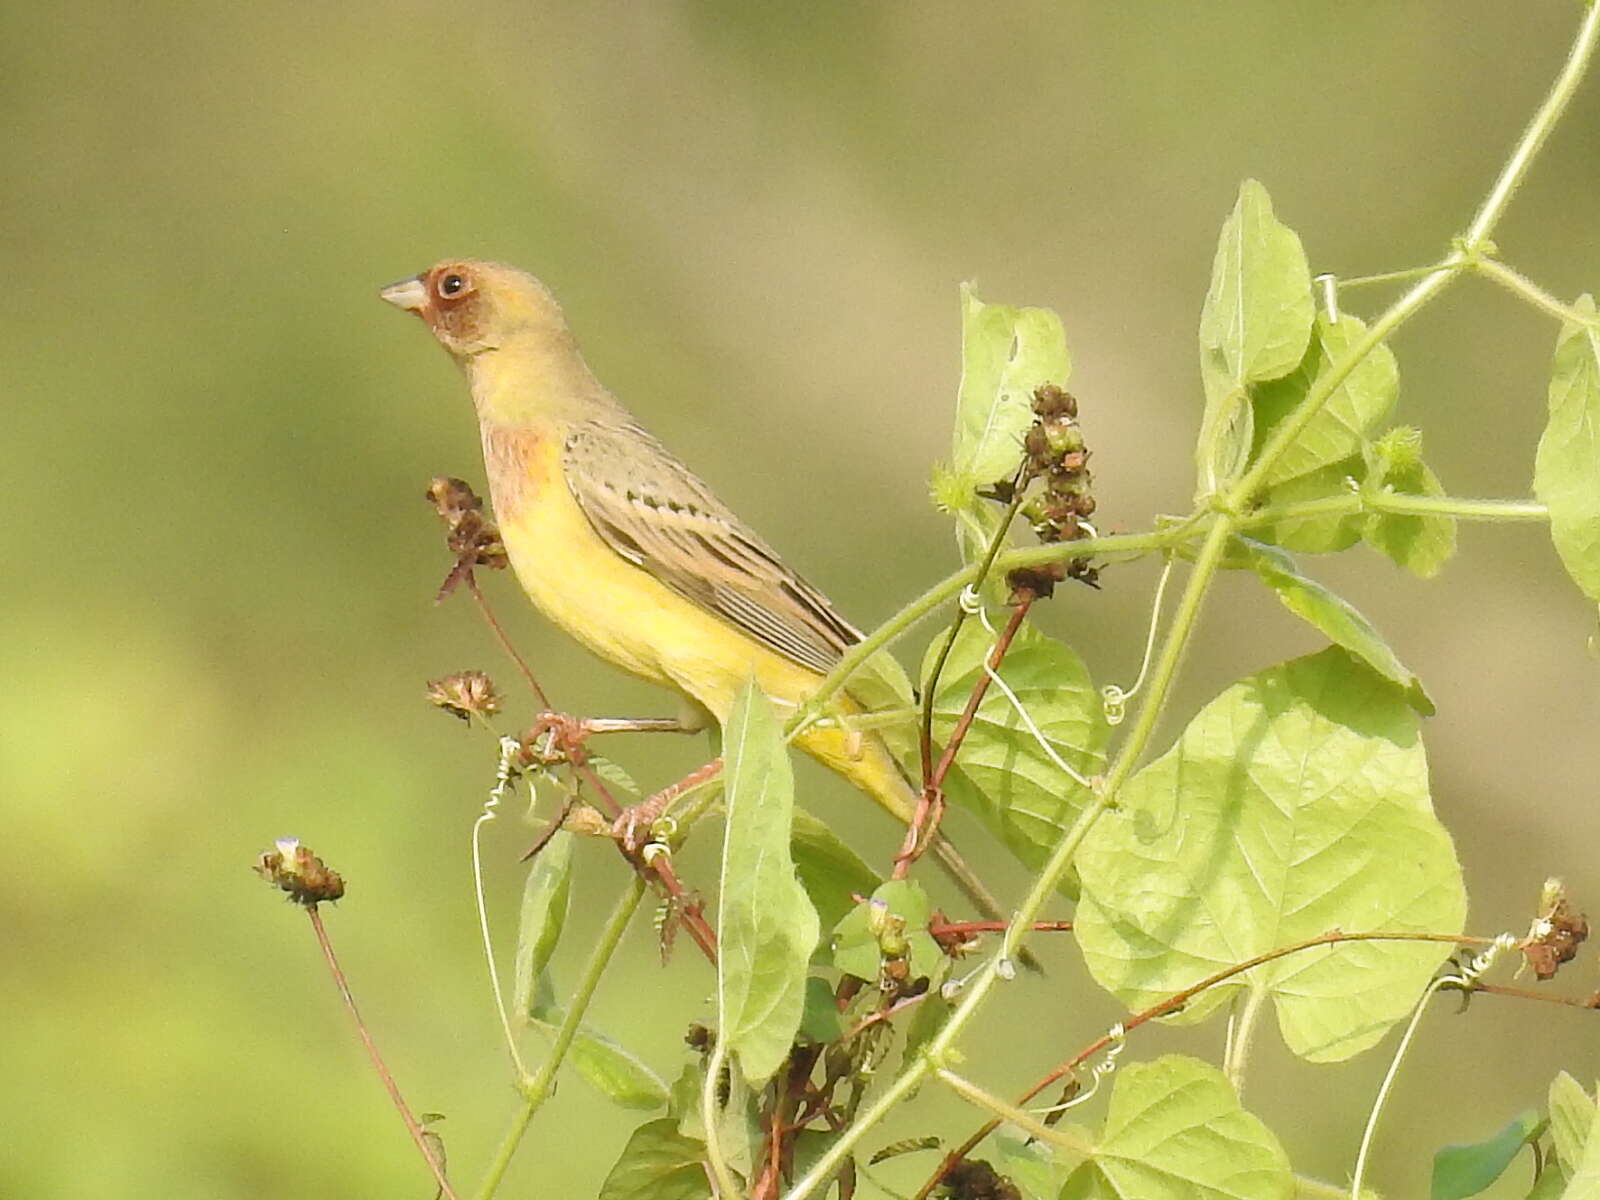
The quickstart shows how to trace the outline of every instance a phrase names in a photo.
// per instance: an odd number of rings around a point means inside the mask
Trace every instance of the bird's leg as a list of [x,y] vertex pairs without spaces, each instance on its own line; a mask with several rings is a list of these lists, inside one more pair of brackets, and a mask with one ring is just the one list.
[[673,801],[686,791],[716,776],[723,768],[723,760],[720,756],[711,760],[682,778],[623,811],[613,823],[612,834],[629,854],[637,854],[646,841],[650,840],[652,827],[662,816]]
[[579,736],[607,733],[626,732],[646,732],[691,733],[697,732],[704,726],[686,724],[681,718],[585,718],[577,720],[576,725]]
[[555,734],[554,743],[562,749],[572,750],[592,735],[625,732],[695,733],[705,728],[712,718],[702,707],[685,700],[677,716],[658,718],[577,718],[568,714],[548,711],[539,714],[524,741],[530,743],[547,734]]

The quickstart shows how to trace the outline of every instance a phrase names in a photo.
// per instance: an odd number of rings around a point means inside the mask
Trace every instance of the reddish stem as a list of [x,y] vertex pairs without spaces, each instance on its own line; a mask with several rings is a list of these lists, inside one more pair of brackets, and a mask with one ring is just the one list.
[[339,964],[316,905],[305,906],[316,938],[341,996],[356,1025],[358,1033],[380,1078],[414,1142],[426,1161],[446,1200],[457,1200],[443,1169],[427,1140],[422,1127],[410,1111],[360,1015],[347,980]]
[[[891,874],[892,879],[903,880],[936,833],[943,809],[943,783],[953,766],[958,752],[992,683],[991,671],[997,670],[1018,633],[1036,596],[1031,591],[1021,590],[1011,616],[1005,628],[998,637],[987,661],[989,669],[980,675],[966,704],[936,765],[925,773],[924,787]],[[931,740],[925,747],[925,764],[931,751]]]
[[[1400,941],[1441,942],[1467,946],[1489,946],[1495,939],[1464,935],[1449,935],[1420,932],[1391,932],[1345,933],[1334,931],[1295,944],[1275,949],[1224,969],[1128,1018],[1121,1026],[1122,1035],[1150,1021],[1179,1009],[1201,992],[1249,970],[1280,958],[1320,946],[1362,941]],[[927,1200],[946,1174],[1002,1123],[1000,1119],[991,1119],[945,1156],[933,1174],[915,1194],[912,1200]],[[1119,1039],[1109,1034],[1098,1038],[1073,1057],[1048,1073],[1014,1102],[1018,1108]]]
[[493,613],[476,579],[475,574],[469,567],[464,578],[484,618],[502,647],[511,658],[545,710],[550,710],[552,706],[547,696],[524,660],[517,651]]
[[[928,932],[936,939],[951,937],[957,938],[988,932],[1003,932],[1010,927],[1006,921],[930,922]],[[1026,927],[1033,932],[1070,932],[1073,928],[1073,921],[1036,921]]]

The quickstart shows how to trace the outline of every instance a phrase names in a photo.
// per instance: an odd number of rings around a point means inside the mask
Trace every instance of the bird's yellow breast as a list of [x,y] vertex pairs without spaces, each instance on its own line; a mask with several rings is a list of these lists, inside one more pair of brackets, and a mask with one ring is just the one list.
[[752,678],[780,707],[796,705],[815,688],[821,677],[763,646],[665,586],[647,572],[624,559],[599,537],[578,505],[564,477],[560,428],[510,428],[484,423],[483,444],[494,509],[513,569],[530,597],[548,619],[598,655],[640,677],[689,695],[722,722],[744,682]]

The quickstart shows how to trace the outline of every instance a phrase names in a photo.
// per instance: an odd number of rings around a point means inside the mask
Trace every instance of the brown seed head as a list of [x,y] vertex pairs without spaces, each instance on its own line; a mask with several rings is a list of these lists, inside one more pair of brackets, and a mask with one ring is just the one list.
[[500,711],[501,701],[494,683],[488,675],[480,671],[468,670],[427,682],[427,697],[429,702],[464,721],[469,721],[474,716],[483,719]]
[[1553,978],[1561,965],[1572,960],[1589,933],[1586,917],[1572,908],[1561,880],[1551,879],[1544,885],[1539,913],[1521,947],[1525,959],[1540,981]]
[[321,902],[338,900],[344,895],[345,887],[341,877],[322,863],[310,850],[293,839],[280,839],[276,844],[276,849],[261,856],[253,868],[259,875],[284,891],[296,903],[310,908]]

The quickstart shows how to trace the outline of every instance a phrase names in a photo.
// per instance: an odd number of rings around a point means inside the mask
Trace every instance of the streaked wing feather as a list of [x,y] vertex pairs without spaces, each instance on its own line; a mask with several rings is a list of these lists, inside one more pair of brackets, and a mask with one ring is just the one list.
[[825,674],[861,636],[818,591],[790,569],[695,476],[650,435],[635,425],[585,421],[573,428],[564,445],[564,474],[576,501],[596,531],[612,549],[691,602],[720,617],[757,642],[809,669]]

